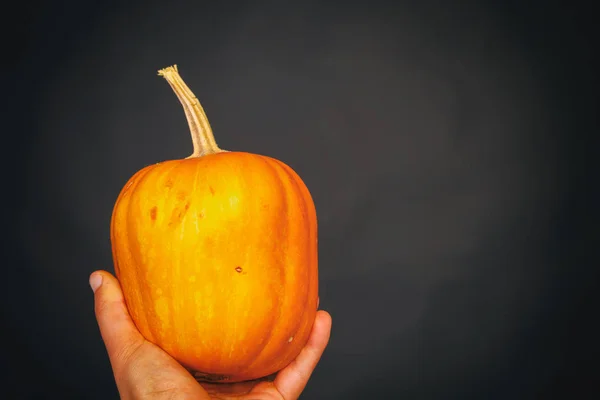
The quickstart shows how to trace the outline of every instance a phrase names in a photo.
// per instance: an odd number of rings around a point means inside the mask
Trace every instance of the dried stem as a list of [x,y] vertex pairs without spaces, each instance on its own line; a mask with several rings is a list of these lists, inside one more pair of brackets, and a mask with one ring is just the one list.
[[159,75],[165,78],[172,88],[183,106],[190,130],[193,143],[193,153],[188,158],[200,157],[211,154],[223,152],[217,145],[210,125],[207,117],[202,106],[193,93],[185,83],[178,72],[177,64],[157,71]]

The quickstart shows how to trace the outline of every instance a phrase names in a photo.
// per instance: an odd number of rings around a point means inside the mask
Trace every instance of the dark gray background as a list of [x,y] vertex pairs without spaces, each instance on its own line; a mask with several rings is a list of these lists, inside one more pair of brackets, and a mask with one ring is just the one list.
[[10,97],[2,156],[19,161],[5,167],[6,219],[13,225],[5,254],[11,256],[1,295],[8,398],[110,399],[118,396],[93,314],[93,298],[86,279],[98,268],[111,269],[109,218],[118,192],[131,175],[146,164],[189,155],[191,144],[183,112],[174,94],[155,70],[175,63],[205,107],[221,148],[267,154],[288,163],[302,176],[314,196],[319,218],[321,306],[332,313],[334,325],[330,344],[305,393],[305,399],[514,399],[585,398],[597,389],[598,329],[591,324],[597,317],[593,292],[597,285],[597,206],[593,137],[598,132],[596,78],[590,11],[569,2],[567,6],[512,2],[270,2],[85,2],[18,3],[10,16],[17,24],[4,35],[13,51],[4,78]]

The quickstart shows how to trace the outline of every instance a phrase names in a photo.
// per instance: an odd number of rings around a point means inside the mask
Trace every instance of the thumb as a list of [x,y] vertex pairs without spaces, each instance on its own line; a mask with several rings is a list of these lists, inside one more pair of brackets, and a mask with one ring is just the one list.
[[94,292],[95,308],[95,313],[101,335],[106,347],[114,373],[118,375],[120,370],[125,367],[130,358],[145,341],[143,337],[139,332],[132,320],[127,309],[119,282],[114,276],[105,271],[96,271],[90,275],[89,283]]

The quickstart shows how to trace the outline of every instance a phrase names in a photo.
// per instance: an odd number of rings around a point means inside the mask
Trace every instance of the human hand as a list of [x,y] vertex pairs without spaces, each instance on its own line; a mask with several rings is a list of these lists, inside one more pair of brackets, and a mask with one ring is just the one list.
[[102,338],[106,347],[119,393],[122,399],[157,399],[183,399],[206,400],[213,399],[226,400],[230,399],[245,400],[293,400],[300,396],[329,341],[331,326],[331,316],[325,311],[318,311],[310,337],[306,345],[296,359],[275,375],[274,379],[262,379],[254,381],[226,384],[222,383],[200,383],[178,362],[157,346],[146,340],[136,328],[128,312],[118,279],[106,271],[96,271],[89,277],[95,298],[95,311]]

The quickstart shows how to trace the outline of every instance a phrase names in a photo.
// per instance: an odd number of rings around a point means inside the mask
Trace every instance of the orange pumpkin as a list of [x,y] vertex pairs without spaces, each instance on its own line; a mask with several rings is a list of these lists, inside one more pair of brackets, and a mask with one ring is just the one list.
[[202,108],[173,65],[158,72],[172,87],[183,106],[192,134],[194,150],[190,157],[150,165],[140,170],[126,183],[115,204],[111,224],[111,241],[116,275],[120,282],[131,317],[144,337],[163,349],[202,380],[236,382],[267,376],[283,368],[295,358],[306,343],[316,315],[318,295],[317,237],[316,211],[309,191],[299,176],[281,161],[262,155],[220,150]]

